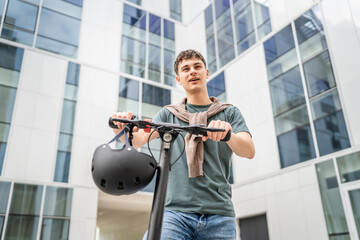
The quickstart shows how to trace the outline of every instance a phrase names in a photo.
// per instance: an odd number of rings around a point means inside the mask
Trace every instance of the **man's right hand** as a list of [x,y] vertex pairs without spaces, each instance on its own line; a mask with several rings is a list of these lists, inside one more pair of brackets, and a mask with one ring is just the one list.
[[[132,119],[133,115],[133,113],[129,112],[119,112],[112,114],[112,118],[119,118]],[[113,129],[115,133],[116,134],[120,133],[124,128],[127,124],[128,123],[117,122],[119,121],[113,121],[114,124],[118,127],[117,129]],[[137,132],[139,128],[135,127],[133,129],[134,132]]]

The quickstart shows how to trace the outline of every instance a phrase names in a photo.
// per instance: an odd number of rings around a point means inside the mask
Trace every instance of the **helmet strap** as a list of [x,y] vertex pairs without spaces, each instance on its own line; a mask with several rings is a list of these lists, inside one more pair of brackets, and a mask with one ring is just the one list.
[[113,139],[108,142],[108,144],[113,143],[111,142],[118,140],[123,134],[125,138],[125,143],[126,147],[130,147],[131,145],[129,140],[127,134],[130,130],[130,128],[127,124],[124,129],[113,138]]

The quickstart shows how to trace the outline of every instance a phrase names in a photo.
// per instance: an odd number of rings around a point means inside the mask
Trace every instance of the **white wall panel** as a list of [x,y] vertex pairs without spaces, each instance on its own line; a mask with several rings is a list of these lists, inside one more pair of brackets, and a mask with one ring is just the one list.
[[321,5],[325,23],[326,25],[327,41],[330,41],[332,45],[338,42],[338,41],[342,41],[350,35],[355,32],[355,27],[353,21],[352,15],[347,1],[337,0],[327,0],[321,2]]
[[119,71],[120,67],[120,43],[123,11],[122,8],[122,2],[114,0],[102,1],[89,0],[84,2],[82,21],[81,32],[79,44],[79,51],[78,58],[85,63],[114,71]]

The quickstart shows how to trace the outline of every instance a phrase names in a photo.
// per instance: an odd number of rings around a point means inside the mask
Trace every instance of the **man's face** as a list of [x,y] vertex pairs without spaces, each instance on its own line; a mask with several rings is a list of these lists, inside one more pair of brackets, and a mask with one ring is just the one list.
[[194,92],[206,89],[206,81],[209,77],[209,72],[205,67],[204,63],[199,59],[195,58],[190,58],[192,59],[187,59],[180,62],[178,68],[178,76],[176,76],[176,79],[179,84],[183,86],[184,90],[187,92],[196,93]]

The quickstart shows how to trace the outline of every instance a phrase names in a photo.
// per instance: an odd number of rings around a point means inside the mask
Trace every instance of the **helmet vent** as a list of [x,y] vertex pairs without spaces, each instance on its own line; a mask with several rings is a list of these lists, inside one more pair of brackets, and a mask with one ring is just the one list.
[[124,189],[124,183],[122,181],[118,182],[118,184],[117,189],[120,190]]
[[155,165],[151,162],[148,164],[153,168],[155,168]]
[[134,179],[134,183],[137,185],[140,184],[140,178],[139,177],[135,177]]
[[101,184],[101,186],[106,188],[107,183],[105,179],[101,179],[100,186]]

